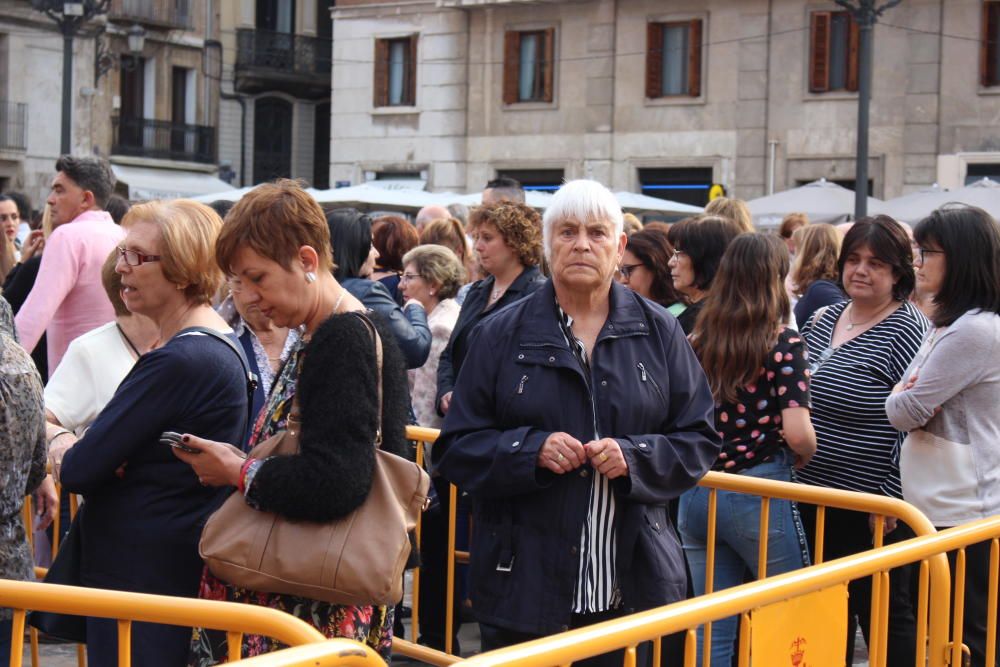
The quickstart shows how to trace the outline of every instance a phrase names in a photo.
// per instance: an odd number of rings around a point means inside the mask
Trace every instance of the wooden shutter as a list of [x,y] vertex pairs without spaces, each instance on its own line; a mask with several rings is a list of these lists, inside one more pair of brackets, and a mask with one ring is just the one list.
[[982,18],[982,39],[980,53],[980,70],[981,78],[980,82],[983,87],[995,86],[1000,84],[1000,74],[997,70],[997,60],[996,55],[1000,38],[1000,2],[984,2]]
[[543,32],[544,38],[544,44],[543,48],[544,60],[542,73],[543,81],[543,101],[548,102],[553,102],[553,96],[554,70],[555,65],[554,54],[554,28],[548,28]]
[[415,106],[416,102],[417,57],[417,46],[418,36],[414,35],[409,38],[406,67],[406,87],[404,103],[409,106]]
[[652,99],[662,97],[663,35],[663,24],[651,22],[647,24],[646,78],[646,97]]
[[389,40],[383,39],[375,39],[373,87],[374,97],[373,102],[375,108],[380,107],[387,106],[388,100]]
[[848,14],[849,24],[847,75],[846,88],[848,91],[855,92],[858,90],[859,74],[860,30],[859,25],[852,15]]
[[702,49],[702,31],[703,24],[701,19],[694,19],[690,21],[689,35],[688,72],[688,94],[692,97],[699,97],[701,93]]
[[514,104],[518,102],[520,35],[517,31],[506,31],[504,37],[503,82],[503,104]]
[[831,20],[831,12],[814,12],[811,14],[810,41],[809,88],[811,92],[826,92],[829,88],[829,63]]

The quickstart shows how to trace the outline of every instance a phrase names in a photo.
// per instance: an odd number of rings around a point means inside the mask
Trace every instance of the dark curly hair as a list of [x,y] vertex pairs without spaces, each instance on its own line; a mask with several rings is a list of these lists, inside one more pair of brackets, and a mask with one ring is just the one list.
[[516,254],[523,266],[534,266],[540,263],[542,246],[541,217],[536,210],[524,204],[507,202],[479,207],[470,218],[469,229],[472,234],[485,223],[495,227],[508,247]]

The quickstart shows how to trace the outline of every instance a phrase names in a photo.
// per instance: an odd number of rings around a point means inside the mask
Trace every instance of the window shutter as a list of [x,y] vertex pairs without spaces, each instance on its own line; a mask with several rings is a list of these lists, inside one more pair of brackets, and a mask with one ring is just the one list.
[[662,51],[663,41],[663,24],[650,22],[647,26],[646,76],[646,97],[652,99],[662,97],[662,75],[663,55]]
[[692,97],[699,97],[701,93],[702,49],[702,19],[694,19],[690,22],[689,37],[688,72],[688,94]]
[[813,12],[811,16],[810,39],[810,47],[811,51],[809,77],[809,88],[811,92],[826,92],[829,88],[829,60],[831,16],[831,12]]
[[515,104],[518,100],[519,59],[520,35],[517,31],[506,31],[504,38],[503,81],[503,104]]
[[997,70],[997,60],[996,56],[997,50],[1000,46],[997,42],[1000,37],[1000,2],[985,2],[983,6],[982,25],[982,39],[980,53],[980,70],[981,78],[980,82],[983,87],[997,86],[1000,74]]
[[549,28],[544,31],[544,54],[543,77],[543,101],[552,103],[553,99],[554,68],[555,64],[554,55],[554,28]]
[[375,46],[373,86],[374,97],[373,102],[374,107],[382,107],[388,105],[388,90],[389,44],[388,40],[382,39],[375,39]]
[[847,76],[846,87],[848,91],[855,92],[858,90],[859,74],[859,64],[860,34],[859,25],[852,16],[849,15],[849,30]]
[[406,65],[406,82],[407,86],[406,93],[406,104],[410,106],[415,106],[416,102],[417,57],[417,46],[418,36],[414,35],[409,38],[408,58]]

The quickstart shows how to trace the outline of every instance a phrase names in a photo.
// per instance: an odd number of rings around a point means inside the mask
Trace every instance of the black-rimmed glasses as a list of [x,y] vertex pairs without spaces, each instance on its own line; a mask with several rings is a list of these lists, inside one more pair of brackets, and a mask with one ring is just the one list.
[[629,280],[633,271],[637,268],[644,265],[641,263],[635,263],[637,264],[626,265],[622,265],[619,267],[619,271],[623,277],[627,280]]
[[916,250],[916,254],[919,261],[922,265],[925,261],[925,255],[930,254],[944,254],[944,250],[938,250],[930,249],[918,246]]
[[146,255],[134,250],[129,249],[119,246],[117,249],[120,257],[125,260],[126,264],[133,267],[142,265],[143,263],[161,261],[162,257],[159,255]]

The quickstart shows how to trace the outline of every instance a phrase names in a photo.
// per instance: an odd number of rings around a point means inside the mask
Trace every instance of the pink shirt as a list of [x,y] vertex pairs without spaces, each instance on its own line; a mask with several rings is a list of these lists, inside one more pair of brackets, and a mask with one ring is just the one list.
[[57,227],[47,239],[35,284],[15,319],[21,345],[28,351],[33,350],[43,333],[47,333],[48,367],[50,374],[56,369],[70,342],[80,335],[114,319],[114,311],[101,282],[101,268],[108,256],[125,236],[124,230],[114,223],[106,211],[86,211],[70,222]]

